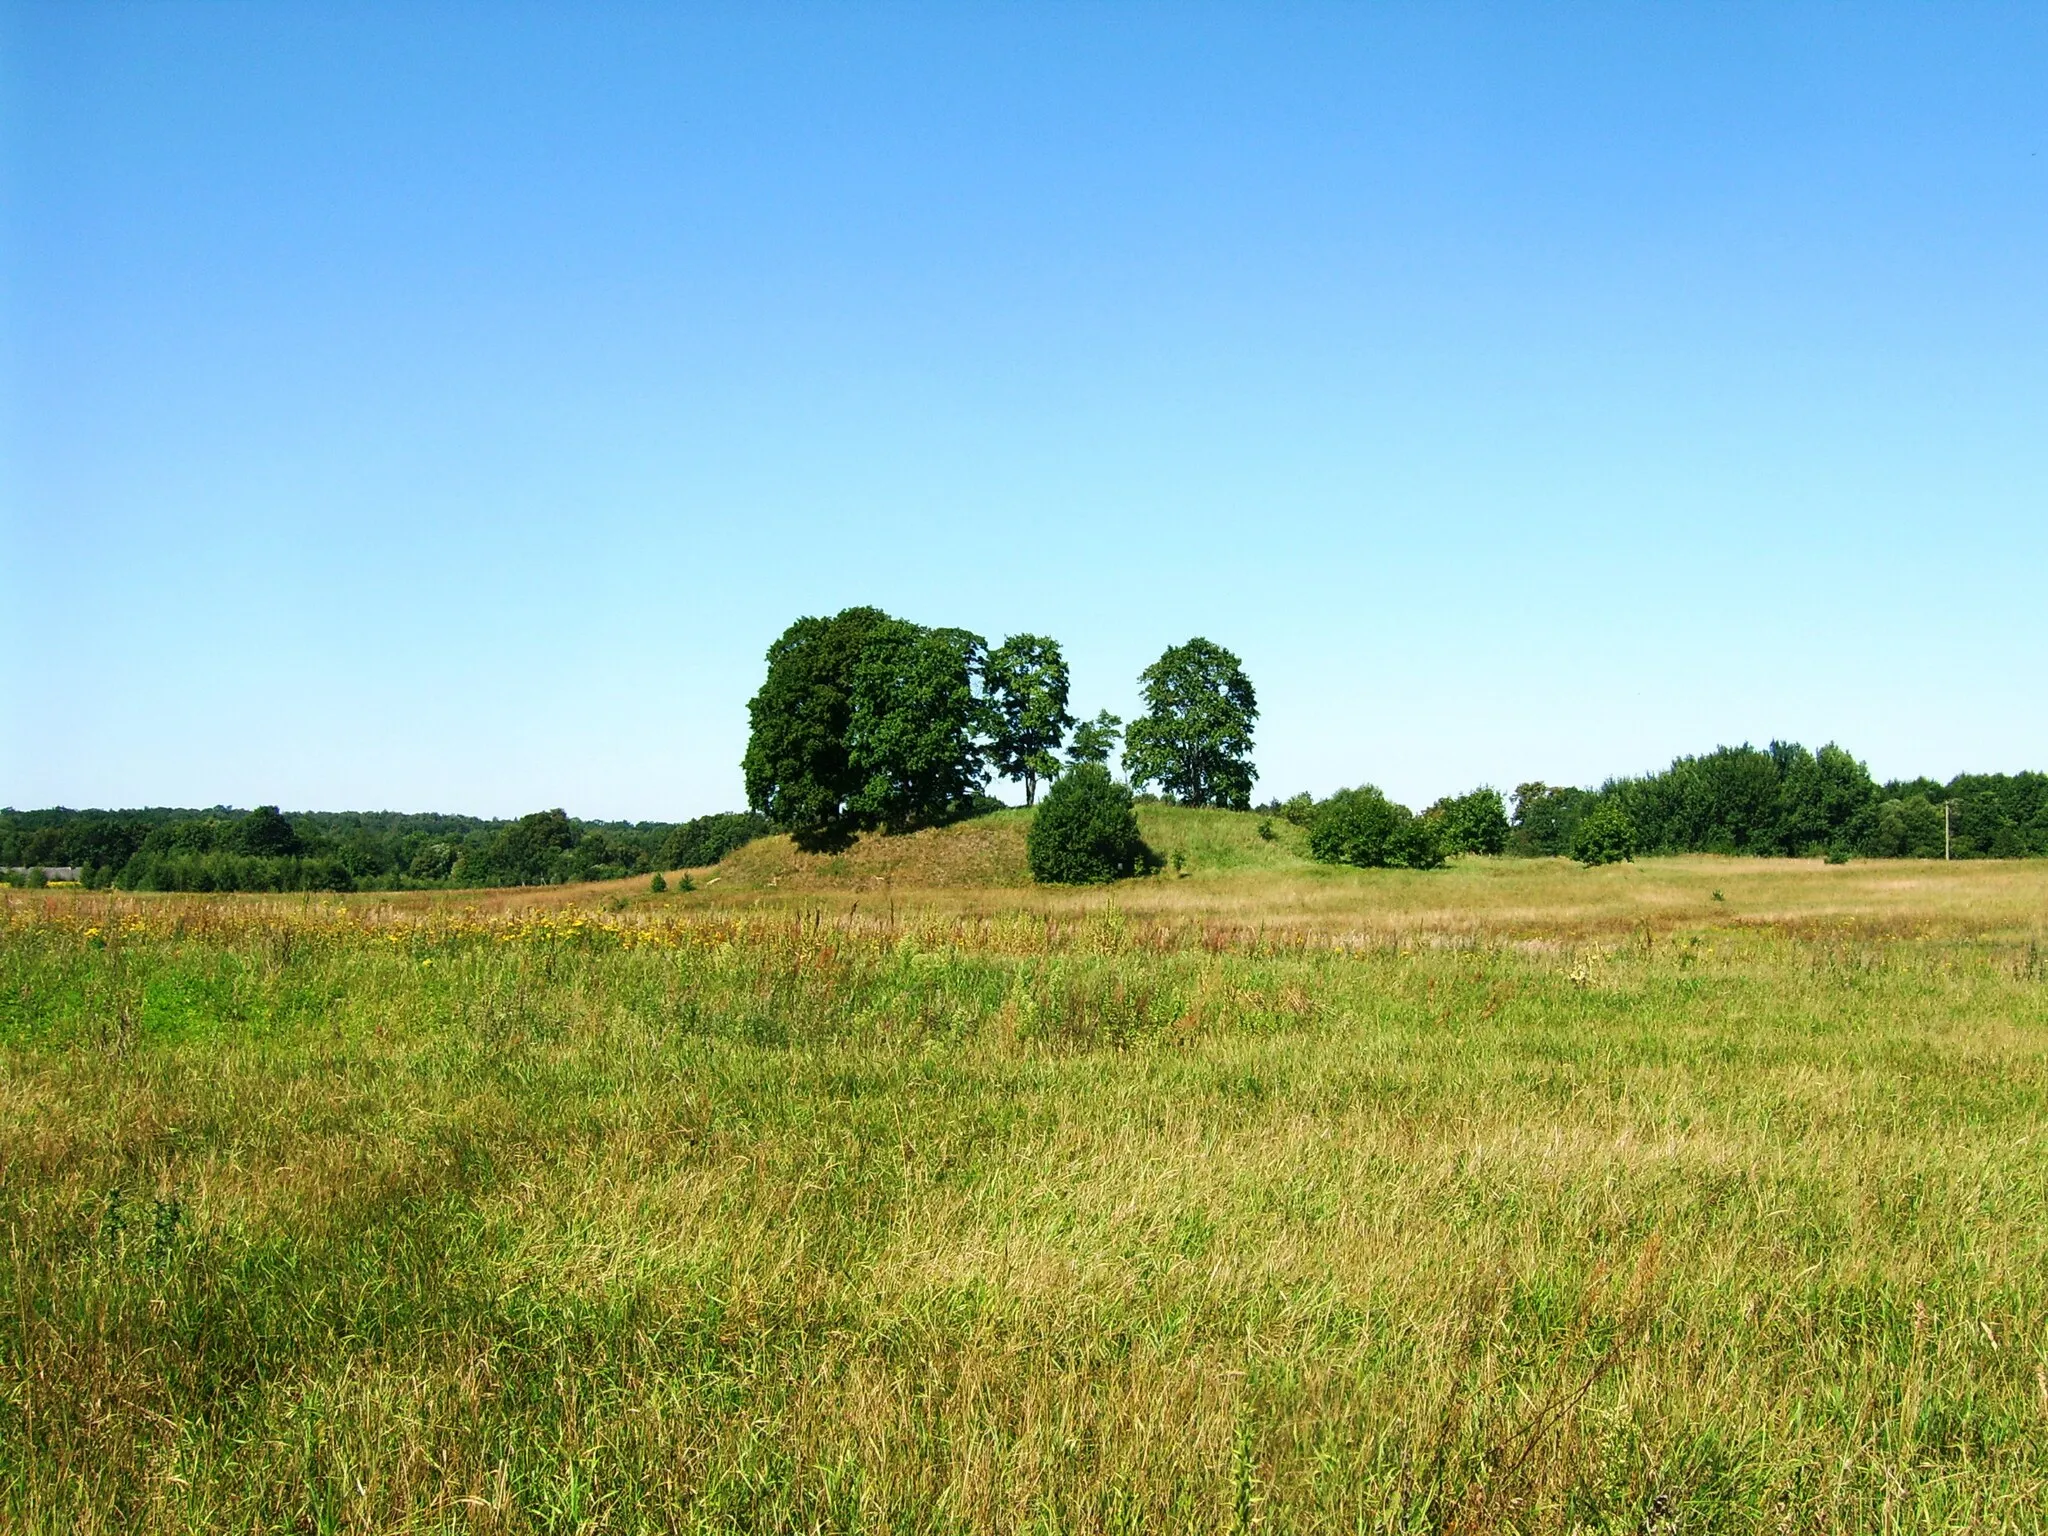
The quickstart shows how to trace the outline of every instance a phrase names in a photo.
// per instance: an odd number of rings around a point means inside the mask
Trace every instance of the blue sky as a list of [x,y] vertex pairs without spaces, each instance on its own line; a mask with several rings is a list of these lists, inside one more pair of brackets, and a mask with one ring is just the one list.
[[1193,633],[1236,649],[1260,691],[1260,795],[1372,781],[1414,804],[1482,782],[1593,782],[1723,742],[1839,739],[1882,776],[2048,766],[2048,10],[2029,6],[385,6],[11,6],[0,14],[0,565],[7,583],[0,802],[428,809],[669,819],[738,805],[746,707],[768,644],[792,617],[868,602],[928,623],[1058,636],[1074,668],[1077,709],[1133,712],[1139,668]]

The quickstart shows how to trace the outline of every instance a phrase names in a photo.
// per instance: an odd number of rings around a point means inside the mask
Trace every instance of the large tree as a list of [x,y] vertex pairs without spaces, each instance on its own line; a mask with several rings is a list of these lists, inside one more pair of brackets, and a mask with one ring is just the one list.
[[1124,765],[1134,785],[1155,782],[1182,804],[1247,810],[1256,770],[1250,761],[1253,727],[1258,713],[1254,691],[1237,655],[1198,636],[1179,646],[1171,647],[1139,677],[1148,713],[1130,724],[1125,736]]
[[1068,711],[1069,671],[1057,642],[1047,637],[1024,634],[1012,636],[988,653],[982,666],[991,765],[1000,776],[1023,782],[1027,806],[1035,804],[1037,780],[1057,778],[1062,765],[1056,754],[1074,722]]
[[829,618],[798,618],[769,648],[767,677],[749,705],[750,739],[742,764],[749,806],[792,832],[800,845],[815,848],[845,842],[857,828],[847,806],[860,786],[849,759],[847,738],[853,708],[854,674],[869,632],[892,621],[878,609],[855,606]]
[[976,735],[980,712],[972,680],[986,646],[980,637],[959,629],[928,629],[904,620],[888,619],[869,630],[853,675],[853,699],[847,734],[848,763],[859,784],[847,803],[860,827],[902,832],[957,816],[986,783],[984,756]]
[[984,783],[982,756],[974,736],[978,710],[972,680],[983,642],[962,630],[932,630],[866,607],[794,622],[768,651],[768,676],[749,706],[752,732],[743,765],[750,807],[791,832],[801,846],[813,849],[843,846],[861,829],[907,830],[952,815]]

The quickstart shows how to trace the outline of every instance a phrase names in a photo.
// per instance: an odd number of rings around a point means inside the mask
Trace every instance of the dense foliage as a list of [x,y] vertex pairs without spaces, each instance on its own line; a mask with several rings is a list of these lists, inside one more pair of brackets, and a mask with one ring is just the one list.
[[1236,655],[1206,639],[1196,637],[1169,649],[1140,675],[1147,713],[1130,724],[1125,739],[1124,765],[1133,785],[1156,782],[1180,804],[1242,810],[1249,808],[1251,787],[1258,774],[1249,759],[1258,711],[1254,690]]
[[1032,821],[1026,845],[1033,878],[1042,883],[1085,884],[1121,879],[1147,869],[1152,859],[1139,833],[1130,787],[1114,780],[1102,764],[1086,762],[1073,765],[1056,781]]
[[1014,635],[986,655],[982,671],[991,764],[1000,776],[1022,782],[1027,806],[1034,805],[1038,780],[1057,778],[1063,764],[1055,754],[1074,721],[1068,710],[1070,674],[1058,643],[1041,635]]
[[1442,850],[1447,855],[1471,853],[1495,856],[1505,851],[1511,829],[1501,794],[1490,787],[1482,787],[1464,795],[1444,797],[1431,806],[1423,815],[1432,824]]
[[[1926,778],[1878,785],[1853,755],[1832,743],[1813,753],[1796,743],[1774,742],[1766,749],[1726,746],[1703,756],[1679,758],[1661,773],[1610,780],[1598,790],[1556,788],[1536,781],[1518,786],[1509,851],[1537,856],[1577,854],[1580,824],[1605,805],[1617,807],[1634,830],[1633,852],[1648,854],[1691,852],[1792,856],[1966,858],[2048,855],[2048,774],[1959,775],[1945,785]],[[1950,837],[1945,845],[1944,806]]]
[[716,864],[729,852],[772,831],[773,827],[766,817],[754,812],[715,814],[697,818],[672,829],[661,844],[660,862],[663,867],[673,869],[697,868]]
[[1445,848],[1437,826],[1389,799],[1373,785],[1341,790],[1316,806],[1307,823],[1311,856],[1325,863],[1345,863],[1369,868],[1390,866],[1423,869],[1438,867],[1444,862]]
[[76,867],[88,885],[136,890],[233,891],[330,891],[536,884],[615,878],[654,870],[714,863],[732,848],[769,830],[764,818],[744,813],[708,816],[683,824],[579,821],[555,809],[510,821],[435,814],[295,812],[287,817],[272,805],[244,813],[224,807],[198,809],[0,811],[0,866],[13,868]]
[[1074,728],[1072,741],[1068,750],[1068,760],[1073,763],[1089,762],[1103,764],[1116,752],[1122,735],[1123,719],[1108,710],[1102,710],[1092,719],[1078,723]]
[[792,832],[799,845],[812,849],[842,847],[861,830],[905,831],[946,821],[980,808],[987,775],[985,752],[977,734],[987,715],[975,685],[985,648],[980,638],[956,629],[929,629],[863,606],[827,618],[800,618],[770,647],[768,676],[749,706],[751,731],[743,766],[750,808]]
[[1572,854],[1581,863],[1594,866],[1633,860],[1638,841],[1636,829],[1626,810],[1616,800],[1608,799],[1596,804],[1579,822],[1574,832]]

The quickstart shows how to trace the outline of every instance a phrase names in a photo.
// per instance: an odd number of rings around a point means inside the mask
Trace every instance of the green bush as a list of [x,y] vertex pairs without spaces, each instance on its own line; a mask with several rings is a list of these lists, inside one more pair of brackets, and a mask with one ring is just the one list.
[[1595,806],[1580,822],[1574,835],[1572,849],[1573,857],[1583,864],[1592,866],[1632,860],[1637,848],[1636,827],[1624,809],[1610,801]]
[[1098,883],[1127,877],[1150,866],[1151,857],[1140,836],[1130,788],[1115,781],[1101,763],[1086,762],[1073,765],[1054,783],[1034,815],[1026,844],[1033,879],[1042,883],[1079,884]]
[[1424,814],[1436,827],[1443,851],[1447,854],[1500,855],[1507,846],[1511,829],[1501,795],[1490,787],[1482,787],[1468,794],[1442,798]]
[[1444,862],[1443,847],[1434,824],[1389,799],[1374,786],[1368,785],[1339,791],[1317,806],[1309,825],[1310,853],[1319,861],[1369,867],[1437,868]]

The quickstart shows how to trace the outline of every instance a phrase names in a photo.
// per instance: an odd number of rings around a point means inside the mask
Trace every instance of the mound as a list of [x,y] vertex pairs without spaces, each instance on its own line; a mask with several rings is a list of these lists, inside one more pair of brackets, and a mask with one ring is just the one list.
[[[1180,851],[1190,874],[1262,869],[1299,869],[1307,860],[1306,833],[1282,819],[1258,813],[1194,808],[1143,802],[1137,808],[1141,836],[1161,859]],[[1259,836],[1262,824],[1272,833],[1270,838]]]
[[1030,812],[1011,810],[901,836],[864,835],[842,854],[806,854],[786,836],[763,837],[734,851],[707,873],[722,889],[749,888],[857,890],[1024,886],[1031,883],[1025,848]]
[[[1032,812],[1014,809],[904,836],[865,835],[843,854],[805,854],[785,836],[761,838],[734,851],[698,882],[718,881],[720,889],[833,890],[1011,888],[1032,884],[1025,845]],[[1179,850],[1190,875],[1261,869],[1300,868],[1305,861],[1305,839],[1299,829],[1272,818],[1272,839],[1259,837],[1258,828],[1270,819],[1256,814],[1150,804],[1138,807],[1141,835],[1162,859]]]

